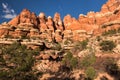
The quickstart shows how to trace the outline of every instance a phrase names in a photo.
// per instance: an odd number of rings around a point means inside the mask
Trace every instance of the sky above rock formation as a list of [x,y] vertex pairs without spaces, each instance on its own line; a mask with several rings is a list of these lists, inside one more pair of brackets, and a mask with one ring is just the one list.
[[46,15],[47,16],[51,16],[53,17],[56,12],[60,13],[62,20],[64,16],[68,14],[69,14],[73,17],[78,18],[79,14],[88,14],[86,13],[90,11],[94,11],[96,12],[100,11],[101,7],[104,3],[106,3],[107,0],[0,0],[0,23],[5,22],[3,21],[8,21],[17,15],[25,8],[29,9],[31,11],[36,13],[36,15],[39,15],[40,12],[44,12]]

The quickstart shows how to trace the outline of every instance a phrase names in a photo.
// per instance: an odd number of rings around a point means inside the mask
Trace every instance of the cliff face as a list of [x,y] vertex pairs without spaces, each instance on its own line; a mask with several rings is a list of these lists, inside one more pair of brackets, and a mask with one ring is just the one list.
[[[73,39],[74,40],[81,40],[84,38],[88,38],[93,35],[100,35],[102,32],[113,29],[118,29],[120,25],[120,24],[115,23],[111,25],[105,25],[108,27],[102,28],[103,24],[104,25],[109,22],[109,23],[115,21],[120,21],[120,1],[118,0],[108,0],[101,8],[100,12],[88,12],[87,15],[80,14],[78,19],[73,18],[70,14],[69,16],[69,14],[64,17],[63,21],[62,21],[59,13],[55,13],[54,18],[53,18],[50,16],[46,17],[44,13],[40,13],[39,16],[36,16],[36,14],[32,12],[28,11],[30,10],[25,9],[16,17],[7,23],[5,25],[5,23],[0,25],[1,26],[0,33],[0,37],[6,35],[10,35],[15,36],[13,35],[17,34],[16,37],[24,35],[30,37],[34,36],[34,37],[38,36],[37,37],[45,39],[47,38],[50,41],[52,41],[52,39],[56,39],[57,41],[61,41],[63,37],[64,39],[69,37]],[[16,28],[12,29],[14,31],[12,31],[9,29],[8,28],[12,28],[14,27]],[[1,28],[4,26],[7,27],[6,29],[4,28],[5,29]],[[81,37],[78,35],[82,35]],[[24,32],[25,34],[21,33]],[[24,30],[27,29],[27,31]],[[64,38],[63,36],[64,34]]]
[[[66,27],[70,27],[67,29],[71,29],[74,30],[74,28],[79,29],[83,29],[87,30],[88,29],[89,31],[89,27],[91,26],[92,27],[90,29],[94,29],[93,25],[94,27],[94,25],[99,26],[105,23],[110,21],[117,20],[120,18],[119,15],[120,17],[119,13],[120,11],[119,7],[120,8],[119,4],[120,6],[120,3],[116,0],[109,0],[109,1],[105,3],[102,7],[100,12],[95,12],[97,13],[93,12],[88,12],[87,15],[80,14],[78,20],[70,18],[70,16],[66,15],[68,16],[65,16],[64,20],[64,24],[67,25],[66,21],[68,20],[66,19],[69,19],[70,25]],[[72,27],[75,25],[78,25],[76,27]],[[84,26],[85,24],[86,26]],[[90,25],[90,26],[89,26],[87,25]]]

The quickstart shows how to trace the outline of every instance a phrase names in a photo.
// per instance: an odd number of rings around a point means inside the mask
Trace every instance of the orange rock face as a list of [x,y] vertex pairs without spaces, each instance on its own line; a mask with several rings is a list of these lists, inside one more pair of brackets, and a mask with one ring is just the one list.
[[70,26],[72,22],[72,19],[71,14],[70,16],[69,14],[65,16],[63,20],[65,28],[65,29]]
[[8,35],[9,31],[8,29],[0,29],[0,37],[4,37],[4,36]]
[[24,9],[23,10],[20,14],[21,15],[19,15],[7,23],[14,26],[17,26],[18,24],[25,23],[29,23],[35,25],[32,27],[37,27],[38,26],[38,22],[37,17],[35,14],[35,13],[28,11],[30,10]]
[[107,2],[102,6],[101,11],[103,13],[114,11],[119,5],[120,4],[116,1],[118,0],[108,0],[108,2]]
[[59,13],[55,13],[54,17],[54,21],[56,29],[63,31],[63,24]]
[[101,33],[102,31],[100,30],[103,30],[98,27],[99,26],[103,24],[111,21],[118,20],[120,19],[120,15],[119,12],[120,14],[120,9],[119,4],[120,6],[120,1],[118,0],[107,0],[109,1],[104,4],[103,5],[100,12],[95,12],[97,13],[93,12],[88,12],[88,14],[86,15],[80,14],[78,20],[77,20],[73,18],[69,15],[65,16],[63,22],[64,20],[65,29],[68,30],[86,30],[87,32],[93,30],[95,32],[96,32],[95,30],[99,31],[96,33]]
[[20,22],[20,16],[18,14],[18,16],[14,18],[10,21],[7,23],[14,26],[17,26]]
[[54,32],[54,26],[53,21],[51,16],[49,16],[46,23],[49,29],[53,30]]
[[46,18],[44,13],[42,12],[41,12],[38,17],[39,17],[39,19],[40,23],[46,23]]
[[[87,15],[80,14],[78,18],[78,19],[73,18],[70,14],[66,15],[63,19],[63,21],[62,21],[59,13],[55,13],[54,18],[53,18],[50,16],[46,17],[45,14],[46,13],[41,12],[38,17],[37,15],[36,17],[35,13],[28,11],[30,10],[25,9],[16,17],[7,23],[11,26],[11,25],[17,27],[15,28],[19,28],[16,26],[20,26],[20,28],[30,30],[26,35],[32,36],[36,35],[44,37],[45,39],[47,38],[51,39],[51,40],[55,38],[58,41],[60,41],[66,37],[69,36],[71,37],[72,36],[77,40],[80,38],[78,33],[78,36],[77,34],[73,36],[73,35],[70,35],[78,32],[82,33],[81,31],[85,32],[84,38],[85,38],[91,34],[96,35],[100,35],[102,32],[113,29],[118,29],[120,25],[119,26],[120,16],[120,0],[108,0],[101,8],[100,12],[95,12],[91,11],[87,13]],[[9,33],[17,35],[15,36],[20,36],[22,33],[22,31],[19,32],[19,31],[14,30],[14,32],[9,32]],[[4,35],[8,33],[7,30],[5,30],[1,28],[0,31],[0,36]],[[115,21],[119,21],[116,23],[112,23],[112,25],[106,25],[106,28],[103,29],[101,26],[103,26],[107,23],[113,22]],[[66,35],[64,32],[66,33],[68,30],[68,32],[70,31],[71,33]],[[63,35],[63,33],[64,34],[64,38]],[[36,31],[37,29],[37,33]],[[40,33],[42,34],[39,34]],[[62,34],[59,34],[60,33]]]

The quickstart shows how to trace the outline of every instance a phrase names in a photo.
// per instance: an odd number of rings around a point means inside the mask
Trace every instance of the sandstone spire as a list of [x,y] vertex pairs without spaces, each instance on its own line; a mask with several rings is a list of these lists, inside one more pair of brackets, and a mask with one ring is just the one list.
[[21,13],[16,17],[12,19],[12,20],[7,23],[14,26],[18,26],[17,25],[26,23],[30,24],[34,25],[32,26],[37,28],[38,24],[38,22],[37,17],[35,13],[31,12],[27,9],[23,9]]
[[56,28],[62,31],[63,31],[63,24],[59,13],[55,13],[54,17],[54,21]]

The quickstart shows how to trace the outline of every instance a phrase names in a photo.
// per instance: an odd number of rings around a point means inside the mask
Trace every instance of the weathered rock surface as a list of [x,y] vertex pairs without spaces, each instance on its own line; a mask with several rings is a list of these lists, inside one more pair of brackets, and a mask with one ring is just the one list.
[[[73,18],[70,14],[66,15],[63,19],[63,21],[62,21],[59,13],[55,13],[54,18],[53,18],[50,16],[46,17],[45,13],[41,12],[37,17],[35,13],[28,11],[30,10],[25,9],[16,17],[7,23],[6,24],[8,25],[0,25],[3,27],[7,26],[8,27],[12,28],[12,26],[16,27],[11,31],[5,28],[3,29],[2,27],[0,30],[0,36],[3,36],[8,34],[13,36],[14,34],[17,36],[21,36],[22,32],[25,32],[23,31],[27,30],[26,36],[31,36],[29,37],[35,36],[40,37],[44,39],[48,39],[48,41],[51,41],[55,39],[57,41],[63,41],[61,40],[68,37],[74,40],[83,40],[92,36],[93,35],[100,35],[105,31],[111,30],[112,29],[116,29],[120,28],[120,1],[118,0],[109,0],[104,4],[103,5],[100,11],[101,12],[95,12],[91,11],[87,13],[87,15],[80,14],[78,19]],[[17,28],[21,29],[21,31],[17,29]],[[67,33],[69,34],[66,34]]]
[[59,30],[63,31],[63,24],[59,13],[55,13],[54,18],[54,22],[57,30],[58,28]]
[[33,24],[33,27],[36,27],[37,29],[38,23],[37,17],[35,13],[31,12],[27,9],[23,9],[21,13],[19,14],[21,15],[19,15],[7,23],[14,26],[18,26],[19,24],[26,23]]
[[59,70],[60,64],[61,63],[54,62],[47,60],[41,60],[41,62],[40,63],[36,63],[35,65],[35,69],[36,69],[42,72],[50,71],[53,72],[57,72]]

